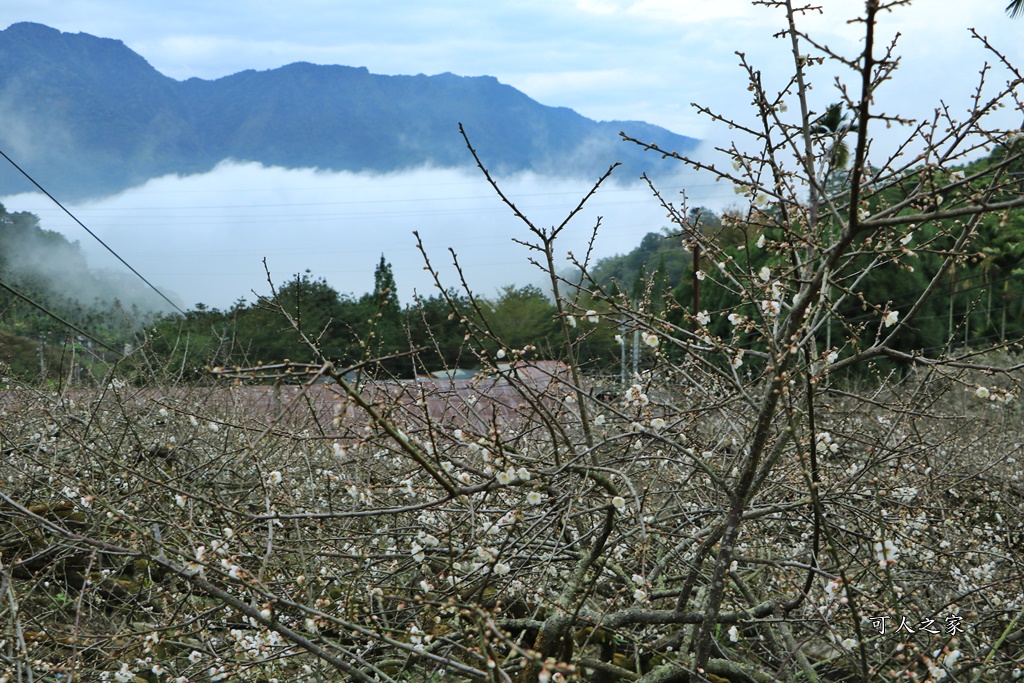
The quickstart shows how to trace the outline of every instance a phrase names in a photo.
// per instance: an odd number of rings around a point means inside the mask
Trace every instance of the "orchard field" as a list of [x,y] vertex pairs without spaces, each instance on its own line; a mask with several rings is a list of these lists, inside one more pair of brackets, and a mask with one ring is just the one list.
[[[943,326],[933,298],[974,263],[1010,281],[1024,253],[1013,239],[981,244],[995,235],[1013,236],[1023,207],[1021,133],[991,123],[1001,107],[1021,111],[1022,76],[996,47],[977,37],[993,66],[980,69],[977,94],[959,119],[945,106],[923,122],[876,110],[874,92],[898,77],[896,44],[878,44],[875,29],[904,3],[867,0],[856,26],[864,31],[863,52],[841,57],[800,30],[808,9],[771,1],[793,58],[791,79],[773,91],[741,53],[753,114],[732,119],[698,108],[738,136],[716,165],[623,137],[732,185],[742,205],[713,226],[650,183],[673,227],[670,236],[692,254],[686,288],[622,287],[594,278],[590,256],[561,250],[562,231],[615,170],[612,166],[557,226],[537,225],[505,194],[465,135],[467,147],[498,197],[522,222],[521,246],[550,282],[549,349],[517,339],[463,280],[458,290],[438,281],[438,302],[448,302],[446,340],[457,325],[462,346],[444,350],[426,324],[425,343],[380,353],[373,328],[339,359],[321,344],[330,328],[312,329],[275,296],[260,302],[303,347],[311,361],[187,368],[144,340],[93,389],[35,388],[7,378],[0,400],[0,683],[95,681],[437,681],[537,682],[1010,681],[1024,676],[1021,357],[1014,316],[988,315],[999,334],[977,344],[951,305]],[[589,337],[636,347],[636,372],[598,381],[586,364]],[[484,371],[471,381],[399,379],[396,361],[425,377],[427,353],[442,359],[454,351]],[[906,130],[906,143],[895,150],[872,148],[872,132],[882,126]],[[809,88],[824,63],[841,75],[828,103]],[[378,309],[396,305],[393,291],[382,285]]]

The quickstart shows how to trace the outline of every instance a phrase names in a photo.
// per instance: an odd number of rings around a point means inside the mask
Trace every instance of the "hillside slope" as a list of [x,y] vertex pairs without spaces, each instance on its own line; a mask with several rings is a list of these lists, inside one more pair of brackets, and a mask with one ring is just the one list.
[[[163,75],[120,41],[62,32],[39,24],[17,23],[0,34],[0,147],[49,189],[69,199],[110,194],[161,175],[205,172],[227,158],[292,168],[385,172],[421,166],[457,167],[473,162],[457,130],[461,121],[490,168],[501,174],[529,170],[549,175],[595,177],[617,160],[624,164],[620,176],[633,178],[643,171],[656,172],[662,160],[620,140],[620,130],[679,151],[693,149],[697,141],[642,122],[590,120],[569,109],[543,105],[492,77],[463,77],[452,74],[404,76],[374,75],[364,68],[297,63],[267,71],[245,71],[219,79],[178,81]],[[29,189],[25,181],[9,168],[0,169],[0,195]]]

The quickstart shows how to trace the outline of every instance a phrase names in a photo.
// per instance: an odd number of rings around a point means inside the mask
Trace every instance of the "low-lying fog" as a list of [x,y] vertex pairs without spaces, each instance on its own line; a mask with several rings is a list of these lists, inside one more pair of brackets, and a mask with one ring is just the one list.
[[[491,295],[503,284],[543,284],[543,275],[529,263],[531,252],[511,239],[531,239],[525,226],[515,218],[478,171],[424,169],[377,176],[262,167],[256,164],[224,163],[208,174],[156,179],[120,195],[67,207],[86,225],[137,270],[186,309],[200,302],[219,309],[269,291],[263,264],[264,257],[276,284],[308,269],[314,277],[326,279],[338,292],[359,295],[373,289],[373,271],[382,253],[392,265],[402,301],[410,302],[414,291],[430,295],[435,288],[412,233],[418,231],[433,265],[439,269],[445,287],[459,285],[447,248],[455,248],[467,280],[479,294]],[[603,217],[595,251],[597,257],[623,253],[636,246],[644,234],[670,225],[665,213],[644,182],[607,183],[570,224],[560,242],[558,267],[568,266],[565,256],[570,249],[581,258],[598,215]],[[539,227],[560,223],[590,187],[587,182],[526,174],[501,180],[502,191]],[[92,266],[125,271],[101,246],[43,195],[18,195],[1,199],[9,211],[28,211],[39,215],[42,227],[80,241]],[[734,196],[729,186],[691,177],[660,184],[663,197],[677,202],[685,185],[690,207],[726,205]]]

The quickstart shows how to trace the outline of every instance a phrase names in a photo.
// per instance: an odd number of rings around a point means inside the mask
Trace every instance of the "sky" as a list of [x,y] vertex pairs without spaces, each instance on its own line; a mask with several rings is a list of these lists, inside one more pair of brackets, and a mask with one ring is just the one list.
[[[781,10],[738,0],[434,0],[430,2],[343,0],[220,0],[6,0],[0,7],[0,27],[31,20],[65,31],[118,39],[173,79],[216,78],[247,69],[267,70],[297,61],[367,67],[373,73],[491,75],[547,105],[568,107],[596,120],[642,120],[706,141],[700,154],[713,159],[715,146],[728,143],[735,132],[695,111],[694,102],[741,121],[754,120],[738,50],[761,72],[768,87],[782,87],[792,72],[788,41],[772,37],[784,24]],[[221,307],[267,289],[262,260],[266,257],[276,282],[308,268],[343,292],[361,293],[372,286],[373,267],[382,252],[394,265],[402,299],[431,290],[411,232],[419,229],[436,264],[447,263],[446,247],[457,247],[473,286],[488,295],[504,284],[540,281],[527,252],[510,240],[527,236],[479,176],[472,173],[428,169],[379,177],[227,164],[202,177],[159,179],[115,197],[69,207],[150,280],[173,291],[187,307],[199,301]],[[1024,63],[1024,21],[1006,17],[1003,0],[922,0],[882,14],[880,33],[883,41],[899,33],[900,70],[876,97],[883,110],[926,119],[943,102],[959,114],[967,110],[983,63],[996,61],[968,31],[973,27],[1016,63]],[[611,186],[571,228],[563,250],[582,254],[598,214],[604,217],[594,253],[601,256],[628,251],[646,233],[666,225],[665,213],[642,184]],[[531,210],[538,224],[558,223],[587,188],[586,183],[525,175],[505,180],[509,193]],[[862,45],[856,17],[864,4],[855,0],[823,0],[822,11],[805,15],[800,26],[837,52],[854,56]],[[107,266],[85,234],[39,197],[2,197],[7,209],[38,212],[45,226],[80,240],[98,265]],[[663,192],[673,197],[684,189],[691,205],[728,206],[735,196],[729,188],[688,173]],[[842,72],[823,66],[813,71],[812,105],[822,107],[838,99],[832,80]],[[898,132],[881,129],[874,145],[879,153],[898,144]],[[1003,112],[1005,128],[1020,126],[1021,112]],[[455,270],[445,268],[443,285],[457,285]],[[1006,73],[996,68],[989,81],[1003,82]]]

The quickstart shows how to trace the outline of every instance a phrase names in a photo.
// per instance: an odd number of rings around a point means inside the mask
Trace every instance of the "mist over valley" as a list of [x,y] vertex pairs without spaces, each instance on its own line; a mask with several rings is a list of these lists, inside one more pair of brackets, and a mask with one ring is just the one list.
[[[506,284],[543,284],[543,275],[528,263],[529,251],[511,240],[529,238],[525,227],[500,200],[480,172],[469,169],[422,169],[380,175],[262,167],[257,164],[223,163],[210,173],[185,177],[167,176],[112,197],[69,205],[72,212],[138,270],[185,308],[200,303],[224,309],[242,296],[251,302],[257,294],[269,294],[263,258],[277,284],[307,269],[342,293],[361,294],[373,288],[373,269],[382,253],[393,266],[400,299],[409,303],[414,292],[429,296],[436,289],[412,233],[417,230],[445,288],[460,285],[448,248],[454,249],[470,286],[485,296]],[[562,248],[583,259],[593,227],[602,218],[594,258],[628,252],[647,234],[670,224],[647,185],[636,180],[604,185],[568,226]],[[523,174],[501,179],[502,189],[539,227],[559,224],[591,187],[588,181]],[[2,199],[10,210],[30,211],[40,217],[42,225],[79,241],[91,265],[115,270],[124,268],[46,197],[34,193]],[[722,202],[732,191],[712,184],[703,186],[705,203]],[[152,292],[153,306],[167,306]],[[671,199],[679,198],[671,187],[664,191]]]
[[[563,107],[545,106],[491,77],[374,75],[363,68],[298,63],[266,71],[246,71],[213,80],[167,78],[118,40],[61,32],[40,24],[20,23],[0,32],[0,55],[9,67],[0,76],[0,148],[131,265],[185,309],[199,303],[219,308],[269,292],[263,259],[278,283],[308,270],[342,292],[357,295],[372,287],[373,267],[382,254],[392,263],[402,301],[435,289],[412,232],[417,230],[445,288],[460,284],[447,248],[455,248],[469,285],[486,294],[505,284],[541,281],[524,248],[511,242],[527,235],[478,170],[458,128],[460,124],[504,190],[537,225],[559,224],[611,164],[622,163],[570,227],[562,244],[582,258],[598,215],[604,220],[593,258],[624,252],[669,222],[640,175],[646,172],[673,201],[683,182],[680,165],[620,139],[619,130],[674,151],[695,151],[697,141],[642,122],[595,122]],[[11,165],[0,168],[0,199],[10,212],[27,211],[39,216],[41,227],[79,241],[90,267],[124,273],[128,271]],[[730,189],[704,183],[690,188],[690,202],[722,204]],[[35,254],[24,261],[54,265],[57,255]],[[154,292],[147,293],[153,311],[169,308]],[[69,283],[68,293],[85,291]]]

